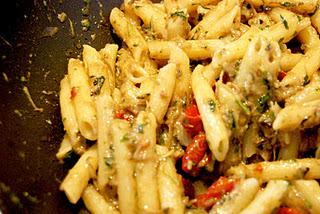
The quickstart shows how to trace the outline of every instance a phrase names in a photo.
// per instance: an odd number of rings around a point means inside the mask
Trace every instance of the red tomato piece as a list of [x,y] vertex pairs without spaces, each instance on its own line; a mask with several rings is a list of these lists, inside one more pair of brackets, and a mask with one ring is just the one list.
[[278,214],[301,214],[303,213],[299,211],[299,210],[291,208],[286,207],[282,207],[278,210]]
[[263,166],[261,164],[257,164],[256,168],[255,169],[257,172],[262,173],[263,171]]
[[193,136],[196,135],[202,131],[203,131],[203,126],[199,112],[196,104],[192,104],[191,106],[187,107],[184,113],[186,121],[187,122],[183,124],[187,132]]
[[118,119],[122,119],[126,120],[130,122],[132,122],[134,118],[134,116],[128,112],[127,112],[123,110],[120,110],[116,111],[116,112],[114,117]]
[[281,80],[285,78],[284,77],[288,74],[284,71],[280,71],[278,75],[278,80],[281,81],[283,81]]
[[213,183],[208,189],[206,193],[201,194],[196,197],[196,206],[199,207],[203,208],[208,209],[212,206],[225,194],[232,191],[234,189],[235,185],[237,182],[237,180],[231,179],[221,176],[218,180]]
[[182,158],[182,170],[194,176],[198,175],[199,169],[197,166],[204,156],[208,146],[207,145],[205,136],[202,132],[201,134],[195,136],[192,141],[187,147],[186,151],[183,157]]
[[74,87],[72,87],[71,92],[71,99],[73,99],[77,94],[77,89]]

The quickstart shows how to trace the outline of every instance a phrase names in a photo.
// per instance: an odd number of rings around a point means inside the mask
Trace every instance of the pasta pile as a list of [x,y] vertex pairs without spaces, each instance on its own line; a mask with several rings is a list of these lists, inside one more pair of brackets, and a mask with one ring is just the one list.
[[60,101],[62,119],[66,133],[56,157],[63,162],[72,152],[81,156],[59,186],[71,203],[77,203],[81,198],[90,213],[173,213],[264,214],[268,213],[289,214],[320,214],[320,187],[316,179],[320,179],[320,64],[320,13],[318,0],[164,0],[158,4],[147,0],[125,0],[122,6],[111,11],[110,22],[115,32],[123,42],[121,49],[115,44],[107,44],[99,51],[87,45],[83,45],[82,61],[78,59],[69,59],[68,73],[61,82]]

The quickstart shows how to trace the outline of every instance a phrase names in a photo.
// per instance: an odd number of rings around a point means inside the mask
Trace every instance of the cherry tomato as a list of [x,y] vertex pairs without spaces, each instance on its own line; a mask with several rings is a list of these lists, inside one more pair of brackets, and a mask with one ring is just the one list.
[[202,131],[203,131],[203,126],[199,112],[196,104],[192,104],[191,106],[187,107],[184,113],[186,121],[183,125],[187,132],[193,136],[196,135]]
[[196,199],[195,206],[203,208],[208,209],[212,206],[225,194],[232,191],[234,189],[235,185],[237,182],[237,180],[227,178],[222,176],[210,186],[206,192],[197,196],[196,195]]
[[278,210],[278,214],[301,214],[303,213],[299,211],[299,210],[291,208],[286,207],[282,207]]
[[201,134],[195,136],[192,141],[187,147],[186,151],[183,157],[182,158],[182,170],[194,176],[198,175],[199,169],[197,166],[204,156],[208,146],[207,145],[205,136],[202,132]]
[[116,111],[116,112],[114,117],[118,119],[122,119],[126,120],[130,122],[132,122],[134,118],[134,116],[128,112],[127,112],[123,110],[120,110]]
[[262,173],[263,171],[263,167],[260,163],[258,164],[257,165],[255,169],[257,172]]
[[281,80],[285,78],[284,77],[288,74],[284,71],[280,71],[278,75],[278,80],[281,81],[283,81]]
[[74,87],[72,87],[71,92],[71,99],[73,99],[77,94],[77,89]]

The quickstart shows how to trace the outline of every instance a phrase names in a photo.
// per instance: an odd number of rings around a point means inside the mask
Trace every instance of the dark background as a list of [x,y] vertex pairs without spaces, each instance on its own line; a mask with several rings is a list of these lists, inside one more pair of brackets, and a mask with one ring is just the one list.
[[[108,18],[111,8],[119,6],[122,1],[101,0],[102,7],[99,7],[99,0],[90,0],[90,15],[91,25],[89,31],[83,31],[80,21],[85,18],[81,12],[81,8],[85,7],[85,0],[19,0],[17,1],[2,1],[0,8],[0,123],[0,208],[3,213],[78,213],[82,206],[81,202],[76,205],[70,205],[63,193],[58,191],[59,185],[68,169],[57,161],[55,156],[63,136],[63,129],[60,116],[59,101],[58,95],[59,91],[59,83],[66,72],[68,58],[81,56],[82,44],[89,44],[98,49],[102,48],[107,42],[113,42]],[[65,12],[73,23],[76,35],[72,39],[68,19],[62,24],[57,18],[57,13]],[[27,87],[36,105],[45,110],[41,113],[34,110],[22,89],[23,85]],[[46,27],[58,27],[58,33],[50,37],[43,37]],[[95,40],[91,38],[95,33]]]

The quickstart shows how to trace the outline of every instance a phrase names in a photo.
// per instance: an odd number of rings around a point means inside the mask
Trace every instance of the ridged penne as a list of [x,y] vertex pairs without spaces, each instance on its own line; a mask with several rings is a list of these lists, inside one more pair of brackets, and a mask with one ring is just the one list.
[[65,192],[66,195],[69,201],[74,204],[79,200],[83,192],[88,184],[90,178],[94,177],[98,166],[98,161],[97,146],[94,145],[88,150],[84,153],[73,167],[74,168],[70,169],[67,175],[64,179],[60,185],[60,190]]
[[176,79],[176,65],[172,63],[170,63],[164,67],[160,69],[154,88],[150,96],[149,107],[151,112],[156,116],[158,123],[160,123],[161,124],[166,113],[174,91]]
[[222,117],[219,104],[217,101],[213,91],[209,84],[202,75],[203,67],[199,65],[194,69],[192,76],[192,87],[196,102],[198,106],[201,118],[203,123],[207,141],[210,149],[215,157],[218,161],[223,161],[225,158],[229,148],[229,134],[225,124]]
[[97,122],[96,113],[93,100],[91,96],[91,92],[89,82],[89,77],[85,70],[83,63],[79,60],[75,59],[70,59],[68,66],[68,74],[71,90],[71,98],[73,102],[78,123],[81,134],[86,138],[90,140],[97,140]]
[[230,168],[226,174],[231,175],[238,177],[252,178],[257,178],[261,183],[272,180],[277,180],[279,179],[284,180],[307,179],[318,179],[320,176],[320,160],[312,158],[305,158],[307,159],[285,160],[276,161],[268,162],[266,161],[254,164],[244,165],[246,164],[242,164]]

